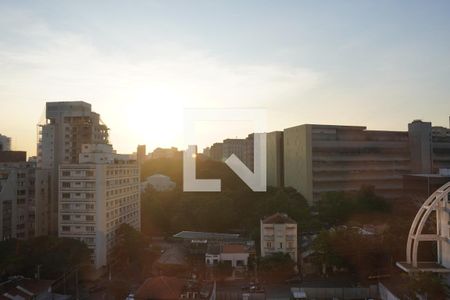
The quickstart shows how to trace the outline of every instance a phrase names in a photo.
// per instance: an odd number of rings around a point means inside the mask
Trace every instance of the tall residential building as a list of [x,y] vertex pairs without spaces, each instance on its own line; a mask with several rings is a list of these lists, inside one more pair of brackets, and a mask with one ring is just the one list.
[[11,149],[11,138],[8,137],[1,134],[0,135],[0,151],[10,151]]
[[74,238],[85,242],[92,251],[92,262],[97,269],[107,265],[110,261],[111,251],[117,240],[117,230],[121,224],[127,223],[139,231],[140,227],[140,208],[139,167],[136,161],[130,160],[128,155],[119,155],[114,153],[111,145],[99,144],[84,144],[77,163],[61,164],[59,168],[59,236]]
[[140,166],[146,159],[146,145],[138,145],[137,148],[136,156],[137,160],[137,162]]
[[[53,234],[57,234],[58,184],[58,168],[60,164],[67,163],[77,163],[79,155],[81,151],[81,145],[86,144],[108,144],[108,127],[101,122],[99,114],[92,111],[89,103],[78,101],[71,101],[67,102],[46,102],[45,123],[38,125],[37,167],[42,170],[47,170],[36,173],[39,175],[43,174],[45,180],[49,177],[46,175],[50,172],[49,199],[45,199],[38,198],[38,202],[44,202],[49,208],[48,232]],[[40,182],[44,180],[40,178],[36,179]]]
[[[26,162],[26,156],[25,152],[18,152],[18,155],[10,155],[6,158],[14,158],[8,161],[4,156],[0,163],[0,241],[11,238],[20,239],[26,239],[35,236],[35,171],[36,167],[35,163],[30,162]],[[15,151],[6,151],[10,153]],[[0,152],[0,157],[2,156],[2,152]]]
[[283,169],[284,164],[283,161],[284,157],[283,148],[283,131],[275,131],[266,134],[267,152],[267,186],[280,187],[284,186],[284,174]]
[[297,244],[297,223],[286,214],[282,213],[277,213],[260,220],[260,236],[261,256],[263,257],[280,252],[289,254],[293,261],[297,262],[298,257]]
[[318,201],[323,193],[337,191],[357,191],[364,185],[372,185],[378,193],[386,197],[394,197],[400,194],[402,190],[402,175],[410,172],[410,146],[407,132],[387,131],[371,131],[359,126],[312,125],[308,124],[284,129],[284,185],[292,187],[302,194],[311,203]]

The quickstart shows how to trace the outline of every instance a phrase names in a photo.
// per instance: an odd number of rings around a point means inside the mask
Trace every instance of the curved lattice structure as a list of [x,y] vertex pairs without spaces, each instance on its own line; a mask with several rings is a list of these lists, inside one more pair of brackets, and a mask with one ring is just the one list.
[[[450,268],[450,235],[449,231],[450,223],[449,219],[450,211],[450,182],[449,182],[434,192],[424,203],[419,210],[415,217],[409,232],[406,250],[406,265],[413,269],[422,269],[418,260],[418,251],[419,243],[423,241],[437,241],[437,250],[438,256],[436,264],[445,268]],[[434,212],[436,216],[436,232],[431,234],[423,234],[422,232],[427,221]],[[432,267],[427,269],[436,269],[438,268]]]

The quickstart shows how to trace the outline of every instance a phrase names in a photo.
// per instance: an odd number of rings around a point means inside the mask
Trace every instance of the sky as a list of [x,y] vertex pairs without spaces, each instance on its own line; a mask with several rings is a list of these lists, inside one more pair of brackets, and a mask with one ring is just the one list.
[[[87,101],[110,128],[111,142],[120,153],[134,152],[138,144],[146,144],[148,152],[157,147],[184,146],[183,116],[186,109],[198,108],[233,109],[257,109],[266,111],[268,132],[306,123],[356,125],[383,130],[406,130],[408,123],[415,119],[430,121],[437,126],[449,126],[450,104],[450,1],[263,1],[219,1],[213,0],[163,1],[13,1],[0,0],[0,133],[12,137],[14,150],[23,150],[34,156],[36,145],[36,125],[44,120],[45,101]],[[200,125],[198,144],[200,148],[227,137],[245,137],[252,129],[248,121],[237,122],[218,121]]]

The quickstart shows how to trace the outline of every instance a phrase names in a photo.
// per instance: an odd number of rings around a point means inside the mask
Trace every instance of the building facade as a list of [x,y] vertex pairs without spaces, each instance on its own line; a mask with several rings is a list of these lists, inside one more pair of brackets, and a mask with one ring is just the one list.
[[8,137],[1,134],[0,135],[0,151],[11,151],[11,138]]
[[410,172],[410,158],[408,132],[382,131],[368,131],[365,127],[349,126],[317,125],[301,125],[284,130],[284,185],[292,187],[302,194],[311,203],[318,201],[323,193],[338,191],[356,191],[365,185],[374,186],[376,192],[385,197],[394,197],[400,195],[402,188],[402,175]]
[[147,156],[146,151],[146,145],[138,145],[137,148],[136,156],[137,162],[140,165],[145,161]]
[[221,161],[223,160],[223,143],[214,143],[210,148],[210,157],[212,160]]
[[365,185],[373,186],[378,194],[387,198],[395,198],[402,195],[403,187],[403,175],[414,173],[437,174],[440,168],[450,168],[450,130],[442,127],[432,127],[431,123],[417,120],[408,125],[408,131],[374,131],[358,126],[316,125],[307,124],[285,129],[283,133],[283,160],[284,186],[289,186],[294,188],[299,192],[311,203],[318,201],[325,192],[346,191],[356,191]]
[[279,131],[275,131],[266,134],[267,152],[266,151],[267,159],[267,186],[278,187],[282,187],[284,184],[284,173],[283,169],[284,165],[283,161],[284,157],[283,148],[283,132]]
[[86,243],[92,252],[92,262],[97,269],[107,265],[110,260],[111,251],[116,242],[116,232],[120,225],[126,223],[140,231],[140,204],[139,167],[136,162],[114,153],[111,146],[102,144],[98,145],[83,145],[83,149],[79,156],[79,164],[61,164],[59,168],[59,224],[58,231],[60,237],[74,238]]
[[36,167],[35,163],[24,161],[4,162],[0,163],[0,240],[13,238],[18,239],[27,239],[35,236],[35,173]]
[[297,223],[285,214],[281,213],[277,213],[275,214],[260,220],[260,239],[261,255],[262,257],[281,252],[281,253],[288,253],[293,261],[297,262],[298,258],[297,243]]
[[[48,228],[41,231],[47,230],[49,234],[57,234],[58,226],[58,169],[60,164],[77,163],[81,149],[82,144],[108,144],[108,129],[106,125],[101,122],[99,114],[93,112],[89,103],[78,101],[70,101],[66,102],[47,102],[46,106],[45,121],[38,125],[37,167],[43,171],[37,173],[45,178],[36,178],[40,182],[46,179],[50,179],[50,185],[48,190],[50,199],[44,198],[37,198],[37,202],[44,202],[41,207],[48,206],[49,212]],[[47,176],[50,172],[50,178]]]

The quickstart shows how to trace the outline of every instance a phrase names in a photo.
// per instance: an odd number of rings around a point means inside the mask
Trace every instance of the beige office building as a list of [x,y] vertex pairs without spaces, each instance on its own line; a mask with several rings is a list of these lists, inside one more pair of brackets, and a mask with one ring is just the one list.
[[365,185],[374,186],[377,193],[386,197],[395,197],[402,191],[402,175],[410,172],[410,158],[408,132],[366,130],[366,127],[355,126],[316,125],[307,124],[284,129],[284,185],[293,187],[305,197],[310,204],[319,200],[322,193],[340,191],[356,191]]

